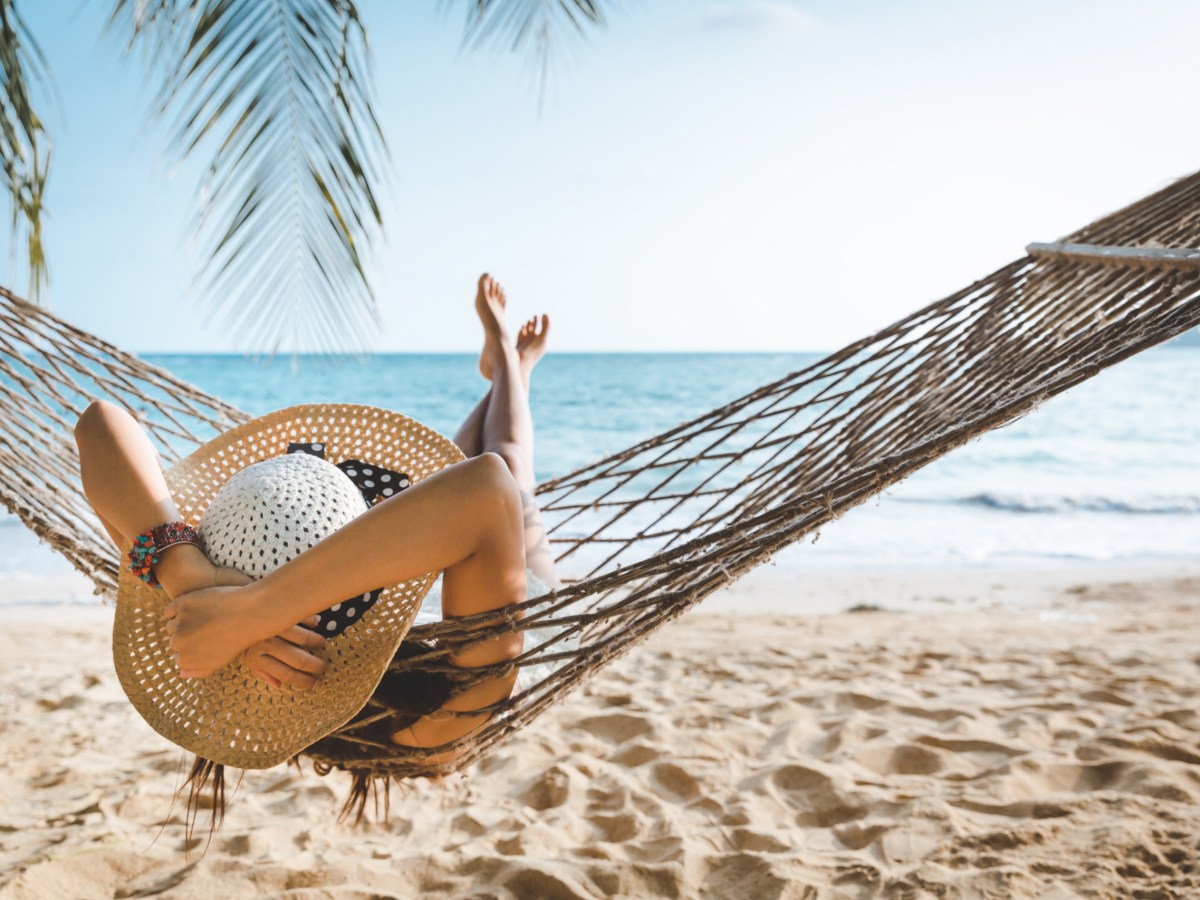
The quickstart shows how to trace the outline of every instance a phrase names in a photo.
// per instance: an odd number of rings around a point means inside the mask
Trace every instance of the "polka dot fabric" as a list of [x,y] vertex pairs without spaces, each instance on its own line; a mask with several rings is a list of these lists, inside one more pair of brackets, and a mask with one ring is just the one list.
[[[345,404],[295,406],[248,422],[212,440],[164,473],[183,520],[209,531],[233,565],[257,577],[268,564],[275,566],[305,549],[318,526],[335,529],[368,507],[356,478],[373,481],[381,503],[386,482],[363,473],[365,468],[398,475],[414,485],[464,456],[452,442],[407,417],[380,408]],[[160,734],[201,757],[240,768],[268,768],[285,761],[350,719],[367,703],[438,573],[432,572],[402,583],[384,586],[373,604],[359,603],[361,597],[332,606],[329,612],[355,624],[329,632],[324,655],[330,664],[321,685],[311,690],[271,689],[236,660],[207,679],[180,679],[162,614],[169,599],[125,570],[119,581],[113,636],[114,662],[121,685],[138,712]],[[256,507],[244,507],[240,514],[259,516],[257,528],[279,540],[279,555],[265,543],[252,547],[232,528],[216,530],[217,499],[226,483],[253,465],[278,458],[283,466],[307,466],[322,486],[309,488],[308,501],[270,500],[278,516]],[[288,454],[289,444],[321,445],[327,462],[307,453]],[[339,499],[327,508],[315,504],[326,490]],[[279,484],[292,491],[292,479],[275,472]],[[350,462],[357,475],[336,468]]]
[[[212,562],[234,568],[257,580],[307,550],[367,510],[368,501],[340,468],[322,460],[310,451],[298,452],[291,446],[288,455],[258,462],[239,471],[221,488],[202,518],[199,530]],[[328,639],[357,623],[383,592],[379,589],[337,604],[320,614],[319,631]]]
[[[411,480],[407,474],[394,472],[381,466],[356,459],[348,459],[337,464],[336,468],[357,487],[367,505],[393,496],[411,485]],[[364,612],[375,603],[381,593],[381,588],[334,605],[322,613],[318,629],[326,638],[339,634],[359,620]],[[288,454],[301,453],[324,460],[325,448],[323,443],[293,443],[288,444]]]
[[[391,497],[410,486],[411,480],[407,474],[392,471],[374,463],[370,463],[357,459],[347,459],[337,464],[337,468],[343,472],[359,489],[368,504]],[[293,443],[288,444],[288,453],[305,453],[321,459],[325,458],[324,443]]]

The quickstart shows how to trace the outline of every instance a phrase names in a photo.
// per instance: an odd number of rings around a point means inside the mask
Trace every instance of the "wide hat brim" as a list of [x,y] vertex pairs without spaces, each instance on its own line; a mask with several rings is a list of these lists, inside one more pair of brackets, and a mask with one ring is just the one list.
[[[323,654],[329,665],[322,682],[313,689],[272,688],[256,677],[238,659],[206,679],[181,679],[162,614],[170,601],[165,592],[151,587],[121,565],[113,633],[114,664],[123,689],[139,713],[158,733],[197,755],[222,764],[251,769],[269,768],[289,759],[352,718],[366,704],[411,625],[438,572],[389,586],[356,624],[329,640]],[[465,456],[449,439],[400,414],[372,406],[345,404],[317,404],[291,407],[256,418],[214,438],[166,471],[166,482],[184,520],[196,526],[219,490],[232,475],[253,463],[286,454],[290,443],[322,443],[331,464],[353,457],[408,475],[413,485]]]

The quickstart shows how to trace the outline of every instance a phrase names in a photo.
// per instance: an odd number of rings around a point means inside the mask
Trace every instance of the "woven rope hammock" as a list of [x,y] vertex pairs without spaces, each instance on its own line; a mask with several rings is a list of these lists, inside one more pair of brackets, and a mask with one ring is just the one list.
[[[457,673],[443,657],[488,632],[527,630],[526,652],[516,661],[476,671],[481,678],[515,665],[525,668],[520,686],[483,728],[451,745],[459,754],[450,762],[434,762],[431,751],[396,748],[369,727],[393,712],[378,694],[354,723],[308,749],[319,766],[400,777],[457,770],[520,728],[592,673],[669,621],[789,545],[970,439],[1026,413],[1039,403],[1139,351],[1200,325],[1200,176],[1198,172],[1053,244],[1030,244],[1024,257],[873,335],[702,416],[538,487],[538,497],[562,575],[575,577],[562,590],[498,612],[414,628],[406,658],[398,655],[392,670]],[[91,399],[109,398],[137,414],[168,461],[248,415],[12,295],[0,290],[0,500],[94,582],[99,594],[114,595],[116,556],[81,491],[72,426]]]

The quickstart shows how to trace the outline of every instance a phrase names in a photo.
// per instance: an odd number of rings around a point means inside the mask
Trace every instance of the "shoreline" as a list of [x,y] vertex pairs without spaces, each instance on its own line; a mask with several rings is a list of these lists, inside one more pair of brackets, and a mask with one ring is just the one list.
[[[1000,564],[937,564],[922,562],[865,567],[857,573],[846,567],[817,564],[802,566],[793,559],[760,565],[732,584],[702,601],[690,614],[749,613],[759,615],[803,616],[835,614],[863,604],[893,611],[913,611],[938,607],[1054,606],[1063,603],[1061,593],[1079,585],[1096,585],[1200,577],[1200,557],[1168,557],[1160,559],[1143,558],[1117,561],[1022,559]],[[0,619],[21,610],[96,607],[111,610],[110,602],[92,592],[92,583],[81,574],[73,571],[50,575],[0,574]]]
[[893,612],[905,612],[1008,608],[1027,609],[1057,609],[1068,603],[1073,590],[1080,587],[1096,588],[1129,582],[1148,583],[1200,577],[1200,558],[1173,558],[1161,560],[1135,560],[1112,562],[1030,560],[1015,564],[962,566],[921,564],[904,567],[866,568],[862,573],[815,567],[809,572],[796,572],[794,565],[762,565],[733,584],[703,601],[697,610],[714,614],[745,613],[776,615],[832,615],[866,605]]

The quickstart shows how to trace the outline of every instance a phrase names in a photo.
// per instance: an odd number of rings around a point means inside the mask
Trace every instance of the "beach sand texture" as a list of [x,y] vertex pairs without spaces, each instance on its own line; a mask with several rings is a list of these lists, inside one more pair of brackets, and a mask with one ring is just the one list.
[[[233,796],[225,826],[210,842],[184,843],[181,802],[170,805],[183,768],[182,754],[142,723],[119,690],[109,657],[107,608],[6,608],[0,633],[2,728],[0,732],[0,898],[461,897],[875,897],[1200,898],[1200,579],[1179,577],[1068,585],[1038,609],[987,603],[998,576],[975,575],[976,604],[950,597],[925,609],[810,616],[689,614],[619,661],[464,776],[412,784],[393,797],[390,820],[355,828],[334,822],[346,780],[287,769],[249,773]],[[901,575],[863,601],[912,592]]]

